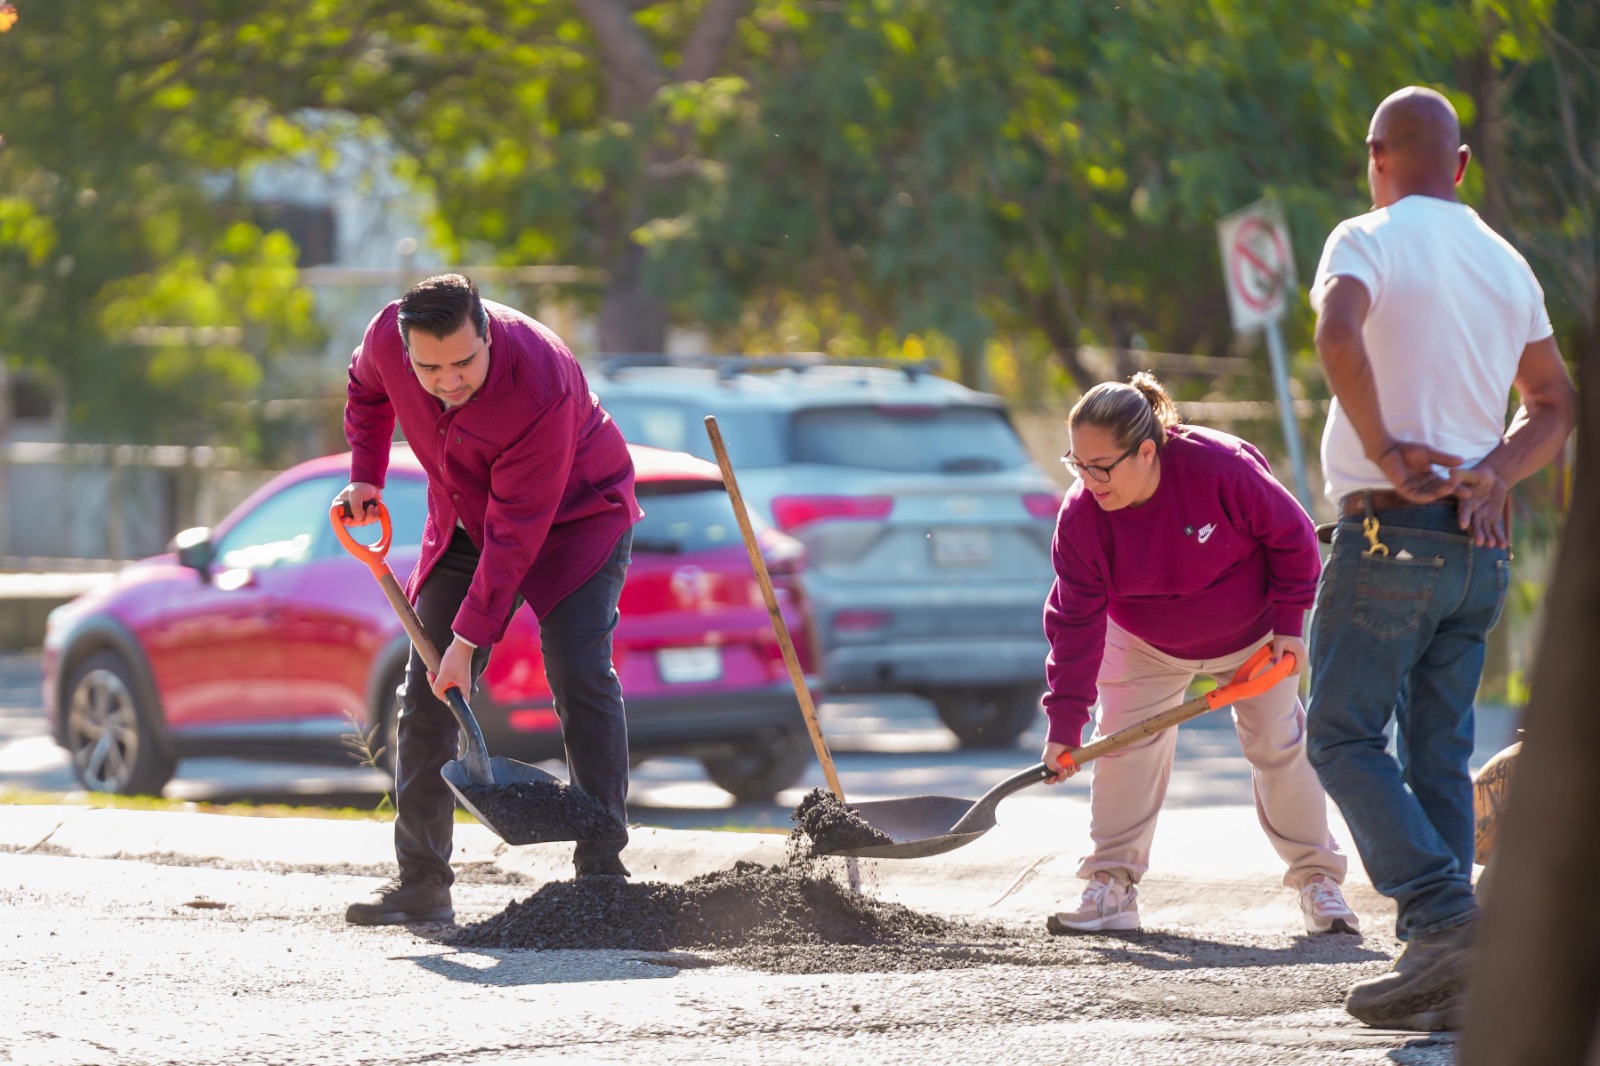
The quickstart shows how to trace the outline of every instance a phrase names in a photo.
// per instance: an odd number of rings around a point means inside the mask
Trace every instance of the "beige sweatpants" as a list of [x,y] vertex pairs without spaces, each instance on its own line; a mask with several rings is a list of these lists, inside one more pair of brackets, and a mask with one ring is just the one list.
[[[1316,873],[1342,883],[1348,865],[1328,829],[1326,795],[1304,752],[1305,714],[1298,697],[1298,677],[1292,677],[1256,697],[1236,703],[1231,712],[1244,754],[1252,767],[1252,784],[1258,819],[1271,844],[1288,867],[1283,883],[1298,890]],[[1080,865],[1079,876],[1087,879],[1100,870],[1125,881],[1138,882],[1148,868],[1156,820],[1167,790],[1176,746],[1177,729],[1171,728],[1093,761],[1090,795],[1092,852]],[[1213,660],[1184,660],[1167,655],[1110,622],[1098,682],[1100,700],[1094,735],[1097,739],[1178,705],[1196,674],[1208,674],[1225,684],[1261,643]]]

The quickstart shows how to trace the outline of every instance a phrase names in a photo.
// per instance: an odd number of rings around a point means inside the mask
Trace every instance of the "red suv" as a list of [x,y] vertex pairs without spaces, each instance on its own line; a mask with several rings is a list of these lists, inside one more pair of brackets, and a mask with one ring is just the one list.
[[[391,752],[399,684],[409,648],[403,629],[370,573],[339,546],[327,519],[329,502],[348,480],[349,456],[339,454],[303,463],[275,477],[214,528],[180,533],[171,553],[129,565],[110,582],[51,613],[43,646],[43,696],[54,737],[70,754],[75,774],[87,789],[122,793],[159,793],[185,756],[347,761],[357,727]],[[742,800],[768,799],[799,781],[812,752],[785,665],[717,467],[690,455],[635,446],[636,490],[646,516],[635,528],[632,564],[621,597],[613,656],[624,690],[633,758],[683,753],[700,759],[712,781]],[[562,757],[560,730],[542,665],[536,620],[519,609],[491,661],[474,702],[491,753],[531,761]],[[424,472],[409,450],[396,446],[384,494],[395,528],[389,562],[402,579],[415,562],[426,507]],[[814,661],[809,617],[799,578],[805,554],[795,538],[761,527],[758,538],[805,671]]]

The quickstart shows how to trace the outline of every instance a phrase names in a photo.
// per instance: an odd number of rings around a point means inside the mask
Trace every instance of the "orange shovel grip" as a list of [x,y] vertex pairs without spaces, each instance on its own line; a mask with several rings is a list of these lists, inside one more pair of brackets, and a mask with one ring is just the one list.
[[1271,645],[1263,645],[1243,664],[1228,683],[1215,689],[1205,697],[1208,706],[1213,709],[1261,694],[1269,690],[1290,674],[1296,666],[1295,656],[1288,652],[1275,664],[1269,665],[1271,654]]
[[330,509],[330,520],[337,537],[348,552],[368,567],[374,575],[380,578],[389,571],[385,558],[392,539],[391,519],[386,507],[379,501],[375,502],[382,535],[376,543],[369,545],[357,540],[350,532],[351,515],[347,505],[342,503],[334,503]]

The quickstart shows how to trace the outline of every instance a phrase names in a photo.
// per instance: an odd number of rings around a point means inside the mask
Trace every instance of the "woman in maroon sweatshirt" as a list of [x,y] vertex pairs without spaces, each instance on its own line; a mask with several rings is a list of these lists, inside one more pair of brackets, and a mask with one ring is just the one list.
[[[1078,745],[1098,693],[1097,738],[1136,723],[1179,704],[1197,673],[1225,680],[1262,644],[1271,642],[1274,660],[1287,653],[1304,664],[1303,615],[1313,601],[1320,561],[1312,523],[1254,446],[1232,435],[1180,424],[1173,402],[1152,374],[1140,373],[1129,384],[1104,383],[1088,391],[1073,408],[1068,419],[1072,449],[1063,460],[1077,478],[1059,513],[1052,553],[1056,579],[1043,615],[1051,650],[1047,660],[1048,765]],[[1283,882],[1297,890],[1309,933],[1356,932],[1360,925],[1339,891],[1347,863],[1328,831],[1325,794],[1303,751],[1304,715],[1292,676],[1267,692],[1234,705],[1234,724],[1249,762],[1260,824],[1288,868]],[[1053,932],[1139,929],[1136,886],[1149,865],[1151,842],[1175,753],[1176,730],[1169,729],[1095,761],[1091,790],[1091,851],[1078,870],[1087,883],[1078,909],[1055,914],[1047,923]]]
[[351,361],[344,429],[352,449],[351,483],[337,497],[361,523],[382,491],[396,421],[428,476],[428,507],[419,560],[405,590],[443,661],[433,678],[413,650],[401,696],[396,762],[396,850],[400,876],[347,910],[347,921],[368,925],[451,919],[453,797],[439,770],[457,751],[457,723],[441,697],[452,686],[469,693],[519,601],[539,618],[541,646],[574,782],[615,814],[620,834],[614,839],[579,841],[574,854],[577,875],[627,875],[618,853],[626,846],[627,736],[622,692],[610,657],[618,599],[631,555],[631,527],[641,515],[633,492],[634,469],[622,435],[590,390],[575,358],[554,332],[510,307],[482,300],[470,279],[449,273],[421,282],[375,316]]

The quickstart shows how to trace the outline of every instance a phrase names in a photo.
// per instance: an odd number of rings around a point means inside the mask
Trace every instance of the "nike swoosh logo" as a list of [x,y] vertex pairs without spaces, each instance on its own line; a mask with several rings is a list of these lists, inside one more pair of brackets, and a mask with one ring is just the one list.
[[1198,543],[1205,544],[1216,528],[1214,523],[1200,528],[1198,532]]

